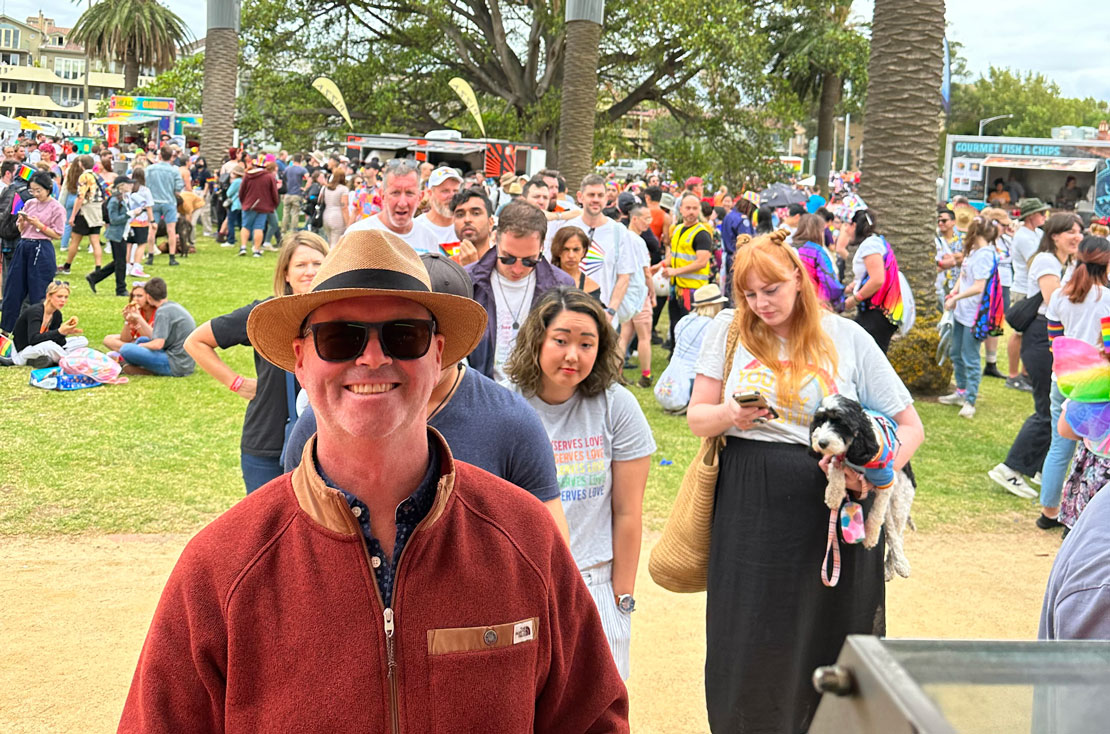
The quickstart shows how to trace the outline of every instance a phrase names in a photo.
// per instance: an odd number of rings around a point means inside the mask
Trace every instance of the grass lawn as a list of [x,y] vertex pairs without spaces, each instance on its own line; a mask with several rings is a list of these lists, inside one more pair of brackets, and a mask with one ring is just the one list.
[[[0,445],[5,449],[0,479],[0,534],[193,532],[243,496],[238,447],[245,402],[200,371],[187,378],[139,377],[122,386],[107,386],[67,393],[39,390],[28,385],[29,368],[0,368]],[[1035,504],[1004,492],[986,477],[987,470],[1003,459],[1022,421],[1032,411],[1032,396],[1004,388],[1000,380],[986,380],[974,421],[958,419],[955,408],[924,401],[917,404],[926,429],[926,441],[913,462],[919,484],[914,514],[919,530],[958,524],[962,529],[999,530],[1036,519]],[[171,270],[163,254],[147,272],[167,279],[170,299],[188,307],[198,324],[270,293],[275,256],[238,258],[236,248],[220,248],[210,239],[198,237],[198,253]],[[684,471],[698,445],[683,419],[664,415],[649,390],[633,388],[653,429],[658,448],[648,482],[645,512],[650,527],[660,528],[669,511]],[[112,296],[110,281],[105,281],[94,296],[83,280],[93,257],[82,251],[69,278],[73,288],[66,316],[77,315],[92,346],[101,348],[102,336],[119,331],[125,299]],[[252,351],[238,346],[223,353],[224,360],[242,374],[253,375]],[[653,353],[653,372],[657,377],[666,367],[662,350]],[[661,467],[662,458],[674,463]]]

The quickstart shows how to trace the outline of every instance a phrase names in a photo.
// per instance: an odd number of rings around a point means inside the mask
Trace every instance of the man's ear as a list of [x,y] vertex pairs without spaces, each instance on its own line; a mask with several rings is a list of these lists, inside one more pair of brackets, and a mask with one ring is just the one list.
[[295,358],[295,373],[301,371],[303,368],[303,361],[306,350],[306,337],[295,337],[292,344]]

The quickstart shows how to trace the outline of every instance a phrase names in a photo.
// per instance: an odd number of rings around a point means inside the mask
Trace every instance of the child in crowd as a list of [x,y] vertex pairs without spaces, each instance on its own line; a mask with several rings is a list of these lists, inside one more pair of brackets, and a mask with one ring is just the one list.
[[149,277],[143,269],[142,265],[148,243],[154,203],[153,196],[150,190],[145,184],[145,169],[141,166],[136,166],[132,172],[132,190],[127,200],[127,207],[131,215],[130,228],[127,240],[130,257],[128,275],[140,278]]

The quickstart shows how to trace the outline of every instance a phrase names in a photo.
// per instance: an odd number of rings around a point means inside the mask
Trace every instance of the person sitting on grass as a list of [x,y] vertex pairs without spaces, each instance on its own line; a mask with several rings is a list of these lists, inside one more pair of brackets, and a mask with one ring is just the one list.
[[[705,333],[715,317],[726,307],[728,301],[717,284],[712,283],[701,287],[695,291],[693,299],[693,311],[680,319],[675,328],[676,345],[669,364],[661,375],[654,389],[655,398],[664,411],[677,415],[685,415],[696,374],[696,365],[700,354]],[[739,235],[737,239],[746,243],[750,239],[750,235]]]
[[[200,325],[185,341],[185,348],[203,370],[248,402],[241,437],[241,467],[247,495],[283,473],[282,458],[287,433],[297,418],[295,400],[300,388],[292,374],[275,366],[254,352],[255,379],[242,376],[222,361],[216,351],[239,345],[252,347],[247,335],[247,324],[251,311],[270,297],[252,302]],[[296,231],[286,235],[278,255],[273,284],[273,297],[305,293],[311,289],[313,279],[329,250],[327,242],[315,233]]]
[[111,334],[106,336],[103,341],[104,346],[111,352],[109,356],[118,357],[119,348],[124,344],[136,342],[142,335],[137,326],[137,322],[145,322],[148,326],[152,326],[155,318],[156,308],[150,305],[146,295],[145,284],[136,282],[131,289],[129,296],[129,301],[122,311],[124,322],[119,334]]
[[87,346],[88,342],[81,334],[76,316],[64,321],[61,309],[67,304],[71,287],[65,282],[56,280],[47,287],[45,300],[27,306],[18,317],[12,336],[15,350],[12,359],[15,365],[28,365],[36,369],[57,364],[64,355],[78,348]]
[[184,350],[184,341],[196,327],[195,321],[188,311],[178,303],[167,300],[168,290],[164,279],[156,277],[146,283],[146,299],[149,305],[158,310],[157,317],[153,325],[133,318],[129,323],[141,334],[133,343],[121,344],[119,351],[124,364],[123,372],[132,375],[187,376],[193,372],[195,367],[194,359]]

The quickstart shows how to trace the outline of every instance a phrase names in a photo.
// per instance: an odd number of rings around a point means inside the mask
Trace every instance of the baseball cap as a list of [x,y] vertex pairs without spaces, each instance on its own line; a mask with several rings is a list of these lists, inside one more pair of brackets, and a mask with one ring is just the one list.
[[621,213],[628,215],[633,207],[642,203],[641,199],[633,193],[627,192],[622,192],[618,197],[617,206]]
[[685,184],[686,187],[690,187],[703,184],[704,182],[702,178],[695,176],[686,179]]
[[473,282],[462,266],[441,253],[421,253],[420,258],[429,276],[431,290],[436,293],[444,293],[473,299]]
[[453,179],[457,181],[461,184],[463,180],[461,176],[456,169],[446,166],[442,166],[437,168],[430,174],[428,182],[428,187],[436,187],[448,180]]

